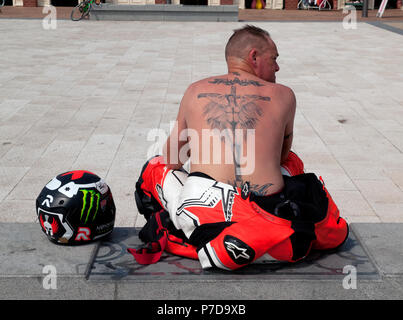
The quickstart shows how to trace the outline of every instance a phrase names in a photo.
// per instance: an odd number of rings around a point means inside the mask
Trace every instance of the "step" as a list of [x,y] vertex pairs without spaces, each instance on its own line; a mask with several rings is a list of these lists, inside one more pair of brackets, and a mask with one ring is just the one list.
[[205,6],[191,5],[174,5],[170,4],[142,5],[125,5],[103,4],[99,7],[93,6],[90,15],[90,20],[104,20],[127,21],[212,21],[219,22],[238,21],[238,6],[234,5]]

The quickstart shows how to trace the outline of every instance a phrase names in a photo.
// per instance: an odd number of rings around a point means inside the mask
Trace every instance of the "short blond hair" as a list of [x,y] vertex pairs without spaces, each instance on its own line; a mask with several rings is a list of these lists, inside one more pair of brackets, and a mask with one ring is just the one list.
[[229,39],[225,48],[225,57],[227,61],[229,56],[230,57],[245,58],[251,48],[255,48],[262,49],[267,45],[267,41],[270,36],[269,32],[258,27],[251,25],[246,25],[239,29],[235,29],[233,34]]

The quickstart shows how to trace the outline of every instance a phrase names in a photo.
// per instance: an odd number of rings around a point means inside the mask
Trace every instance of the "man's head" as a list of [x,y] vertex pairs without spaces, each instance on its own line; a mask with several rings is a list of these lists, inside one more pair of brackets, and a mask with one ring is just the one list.
[[244,71],[250,72],[262,79],[271,82],[275,82],[275,73],[280,70],[276,60],[278,56],[277,48],[267,31],[257,27],[249,25],[246,25],[242,28],[236,29],[226,45],[225,52],[225,56],[229,70],[235,67],[248,68]]

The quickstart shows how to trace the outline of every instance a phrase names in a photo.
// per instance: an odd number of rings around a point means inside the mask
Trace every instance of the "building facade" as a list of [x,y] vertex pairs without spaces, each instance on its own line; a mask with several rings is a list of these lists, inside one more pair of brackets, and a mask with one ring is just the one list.
[[[141,5],[164,4],[168,3],[175,4],[193,4],[213,6],[222,5],[238,5],[240,9],[246,9],[250,8],[252,0],[104,0],[104,2],[109,3],[125,5]],[[83,0],[12,0],[12,6],[19,6],[40,7],[48,5],[63,6],[74,6]],[[265,2],[265,9],[288,10],[296,10],[301,0],[261,0]],[[339,10],[343,8],[346,2],[352,2],[357,0],[315,0],[318,1],[325,1],[328,3],[332,10]],[[402,0],[388,0],[389,6],[396,8],[402,8]],[[369,0],[369,9],[378,8],[380,3],[383,0]],[[9,0],[10,4],[11,6],[11,1]]]

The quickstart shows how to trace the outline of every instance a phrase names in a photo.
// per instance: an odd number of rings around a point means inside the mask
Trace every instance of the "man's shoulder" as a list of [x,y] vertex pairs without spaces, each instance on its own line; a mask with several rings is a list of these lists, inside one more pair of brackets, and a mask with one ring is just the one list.
[[204,87],[208,84],[209,78],[205,78],[207,79],[202,79],[194,82],[190,84],[187,88],[185,92],[185,95],[189,95],[194,94],[198,91]]
[[265,82],[265,87],[269,90],[271,90],[276,93],[290,95],[294,95],[294,94],[293,90],[289,87],[285,85],[277,83],[275,83]]
[[203,88],[209,85],[216,83],[216,81],[217,79],[225,77],[225,75],[219,75],[221,76],[216,75],[218,76],[213,76],[201,79],[192,83],[189,87],[189,89],[197,90],[198,89]]
[[192,108],[196,104],[199,99],[200,94],[205,92],[209,85],[209,83],[213,77],[209,77],[211,78],[207,78],[196,81],[190,84],[187,88],[183,95],[181,104],[184,109]]
[[189,85],[185,92],[184,97],[185,97],[189,99],[193,99],[198,97],[200,93],[205,93],[206,91],[209,92],[212,90],[212,85],[214,85],[215,81],[218,77],[219,76],[214,76],[206,78],[194,82]]
[[288,102],[291,104],[295,104],[296,98],[293,90],[289,87],[285,85],[276,83],[268,83],[268,85],[266,85],[268,91],[270,91],[272,96],[283,102]]

